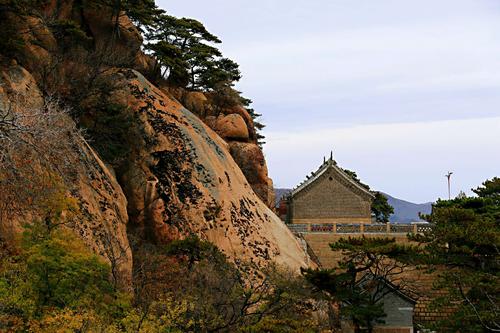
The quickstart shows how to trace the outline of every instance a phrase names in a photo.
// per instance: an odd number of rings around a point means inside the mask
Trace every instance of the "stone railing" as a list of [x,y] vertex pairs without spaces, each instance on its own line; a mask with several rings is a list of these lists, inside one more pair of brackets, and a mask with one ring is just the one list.
[[392,234],[423,233],[432,230],[432,225],[430,224],[419,223],[407,224],[350,224],[335,223],[331,224],[287,224],[288,228],[294,233],[324,233],[347,234]]

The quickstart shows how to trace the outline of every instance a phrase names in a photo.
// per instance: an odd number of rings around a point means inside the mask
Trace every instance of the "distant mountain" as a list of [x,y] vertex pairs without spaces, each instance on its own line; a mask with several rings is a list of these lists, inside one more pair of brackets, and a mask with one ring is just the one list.
[[276,188],[274,189],[275,193],[275,206],[278,207],[280,201],[283,197],[291,192],[291,189],[281,188]]
[[395,198],[385,193],[383,193],[387,198],[389,203],[394,209],[394,213],[389,219],[391,223],[408,223],[418,221],[422,221],[419,217],[419,213],[428,214],[431,212],[432,204],[431,202],[419,204],[414,203],[406,201],[401,199]]
[[[417,204],[393,197],[385,193],[383,193],[387,198],[389,203],[394,209],[394,213],[389,219],[391,223],[407,223],[419,221],[423,221],[419,217],[419,213],[428,214],[431,212],[432,204],[431,202],[421,204]],[[280,199],[284,196],[291,192],[291,189],[281,188],[275,188],[276,206],[278,206]]]

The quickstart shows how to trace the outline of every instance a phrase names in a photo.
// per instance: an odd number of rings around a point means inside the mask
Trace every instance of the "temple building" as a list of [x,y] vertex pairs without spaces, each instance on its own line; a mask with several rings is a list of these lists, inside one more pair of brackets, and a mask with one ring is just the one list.
[[284,215],[286,223],[297,224],[319,224],[342,223],[350,224],[371,223],[371,205],[374,195],[340,168],[333,158],[333,153],[328,160],[325,159],[323,163],[317,171],[312,173],[305,181],[295,188],[291,192],[286,199],[286,211]]

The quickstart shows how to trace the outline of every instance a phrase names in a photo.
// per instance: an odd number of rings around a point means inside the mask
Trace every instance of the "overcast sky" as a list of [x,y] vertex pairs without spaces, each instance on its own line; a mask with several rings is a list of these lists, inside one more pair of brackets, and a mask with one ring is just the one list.
[[319,166],[323,157],[332,150],[340,166],[356,171],[361,179],[373,188],[410,201],[419,202],[433,201],[447,196],[445,173],[452,170],[452,195],[463,189],[467,193],[486,179],[500,175],[500,1],[496,0],[268,0],[264,1],[232,0],[163,0],[158,3],[172,15],[199,19],[212,32],[221,38],[223,53],[240,64],[243,77],[237,88],[254,101],[253,107],[263,115],[267,140],[265,151],[270,173],[276,187],[293,187]]

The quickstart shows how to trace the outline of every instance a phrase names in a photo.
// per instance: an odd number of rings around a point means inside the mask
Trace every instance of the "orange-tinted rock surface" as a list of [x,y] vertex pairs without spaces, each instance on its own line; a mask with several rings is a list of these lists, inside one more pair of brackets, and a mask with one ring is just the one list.
[[[255,142],[255,131],[252,120],[245,108],[237,107],[216,113],[204,93],[181,90],[167,92],[154,86],[135,70],[102,68],[100,76],[111,76],[113,81],[122,82],[121,88],[108,92],[106,104],[128,106],[120,110],[133,120],[128,129],[129,153],[116,170],[105,162],[94,150],[96,142],[80,139],[76,149],[80,157],[75,167],[79,170],[69,192],[78,200],[79,210],[78,223],[71,226],[91,249],[108,261],[111,253],[119,255],[118,270],[123,288],[129,288],[133,262],[128,238],[132,234],[161,243],[194,233],[213,242],[237,263],[247,261],[261,265],[276,262],[296,270],[307,265],[307,258],[299,242],[267,206],[272,188],[262,152]],[[57,40],[41,18],[28,17],[25,21],[13,16],[5,23],[24,31],[25,44],[18,61],[23,67],[13,64],[0,54],[0,66],[3,76],[0,93],[4,102],[8,94],[24,93],[34,100],[41,97],[41,90],[70,96],[74,82],[81,77],[71,77],[72,73],[89,74],[75,69],[80,57],[62,60],[55,55],[61,51]],[[77,9],[70,0],[57,5],[52,0],[45,9],[60,20],[73,19],[92,34],[94,46],[109,39],[112,23],[109,13],[97,11],[93,8]],[[131,67],[148,72],[155,64],[139,50],[141,36],[127,17],[122,15],[118,22],[119,38],[114,41],[115,53],[107,56],[132,60]],[[19,222],[0,226],[15,233],[20,231]],[[60,65],[57,71],[45,72],[53,65]],[[81,102],[88,108],[95,98]],[[213,117],[209,127],[201,119]],[[177,101],[191,108],[191,112]]]
[[115,101],[127,102],[129,112],[135,113],[137,129],[133,132],[138,134],[125,170],[120,176],[129,205],[129,214],[132,225],[145,237],[151,237],[158,242],[164,242],[193,232],[213,242],[235,261],[249,261],[262,265],[271,260],[298,270],[302,266],[306,266],[306,259],[303,249],[288,229],[260,199],[255,193],[228,151],[228,145],[196,116],[177,102],[152,85],[139,72],[121,70],[119,76],[127,82],[127,88],[115,94]]
[[264,156],[262,151],[258,145],[254,143],[238,142],[234,141],[229,143],[231,154],[242,170],[254,190],[264,201],[269,207],[273,207],[275,199],[272,180],[268,176],[268,172]]
[[[228,143],[231,145],[230,153],[233,157],[254,190],[261,200],[265,202],[268,207],[272,208],[274,204],[274,190],[272,181],[268,176],[268,172],[266,162],[261,149],[257,144],[256,132],[253,119],[245,108],[241,105],[225,108],[220,110],[210,104],[210,100],[203,92],[190,92],[183,89],[174,89],[170,88],[166,90],[185,107],[195,114]],[[232,145],[233,142],[246,143],[249,145]]]
[[221,116],[216,119],[216,123],[215,125],[217,133],[223,138],[228,140],[239,141],[249,141],[249,133],[247,125],[244,120],[240,115],[236,114],[228,114],[230,115]]
[[[112,171],[107,167],[83,138],[79,138],[73,150],[76,155],[78,163],[73,169],[76,174],[73,179],[73,183],[68,190],[73,198],[77,199],[77,213],[65,225],[74,230],[77,235],[97,254],[112,265],[118,276],[118,284],[124,289],[130,289],[132,276],[132,255],[127,236],[127,228],[128,218],[126,198]],[[43,104],[43,98],[33,77],[23,67],[16,65],[9,65],[0,70],[0,107],[4,107],[9,104],[17,104],[20,96],[30,101],[28,106],[19,106],[37,108]],[[0,219],[4,223],[0,224],[0,236],[13,239],[16,233],[22,232],[22,225],[32,219],[38,218],[35,211],[29,211],[23,216],[14,216],[8,219]],[[18,203],[19,208],[27,203]]]

